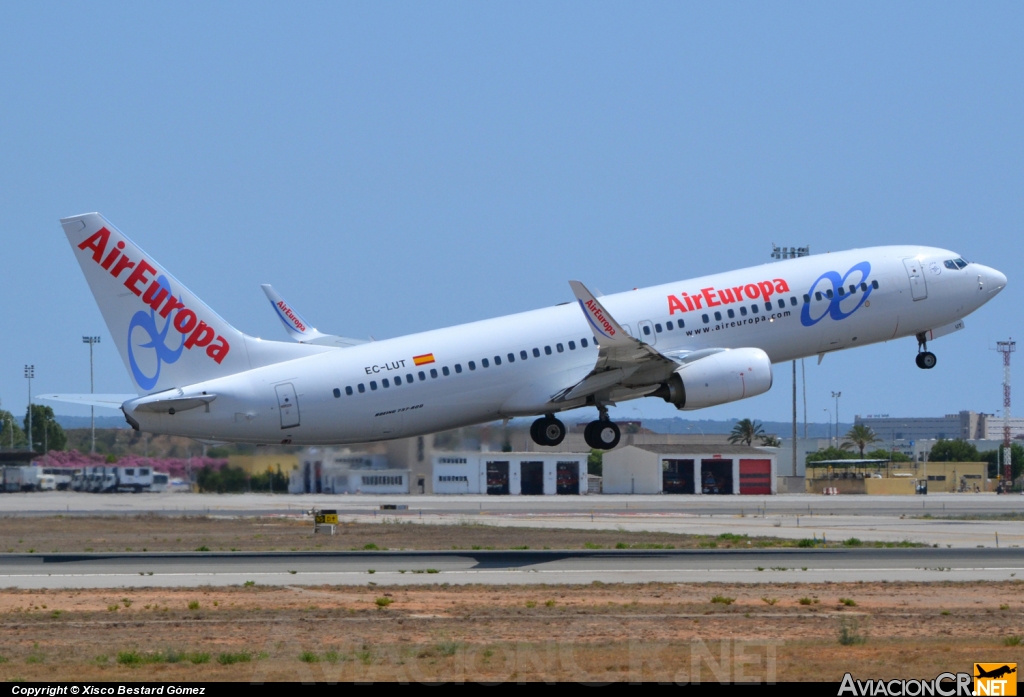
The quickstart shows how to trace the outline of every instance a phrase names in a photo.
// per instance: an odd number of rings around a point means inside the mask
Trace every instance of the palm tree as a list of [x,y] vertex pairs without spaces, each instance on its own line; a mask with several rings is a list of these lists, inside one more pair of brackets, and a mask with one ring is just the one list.
[[764,435],[764,431],[761,424],[749,419],[744,419],[737,422],[733,428],[728,439],[731,444],[742,443],[751,446],[754,439]]
[[846,449],[857,446],[859,450],[861,458],[864,458],[865,447],[880,440],[870,427],[861,424],[857,424],[852,427],[845,436],[847,440],[841,444],[841,448]]

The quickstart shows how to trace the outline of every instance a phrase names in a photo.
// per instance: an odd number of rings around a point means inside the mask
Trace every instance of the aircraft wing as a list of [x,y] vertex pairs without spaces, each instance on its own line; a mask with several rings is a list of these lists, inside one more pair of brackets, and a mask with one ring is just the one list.
[[335,346],[341,348],[362,344],[368,342],[362,340],[324,334],[314,328],[268,284],[262,284],[261,286],[290,337],[297,342],[316,345]]
[[[570,285],[591,328],[599,348],[598,358],[594,369],[581,381],[556,395],[552,401],[560,402],[593,395],[602,395],[606,402],[629,395],[642,394],[654,390],[687,360],[692,353],[709,354],[705,352],[679,352],[679,357],[663,355],[653,347],[629,335],[585,286],[580,281],[569,281]],[[722,349],[711,349],[711,353]]]
[[115,409],[120,409],[124,402],[138,398],[139,394],[52,394],[50,395],[36,395],[36,399],[76,404],[80,405],[101,407]]

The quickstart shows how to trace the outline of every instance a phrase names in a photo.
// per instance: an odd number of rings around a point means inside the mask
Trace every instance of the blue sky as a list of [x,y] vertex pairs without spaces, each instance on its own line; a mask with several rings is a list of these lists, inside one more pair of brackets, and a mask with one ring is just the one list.
[[[912,339],[837,354],[807,365],[810,419],[824,421],[832,390],[841,390],[843,421],[855,414],[932,415],[967,409],[993,412],[1001,407],[1001,366],[993,342],[1018,334],[1022,294],[1024,6],[1019,3],[121,3],[6,3],[0,5],[0,214],[0,290],[5,316],[0,335],[0,401],[21,415],[27,398],[22,364],[36,364],[36,393],[88,391],[87,333],[103,337],[96,356],[96,391],[131,392],[128,376],[57,222],[59,217],[98,209],[241,331],[269,338],[286,338],[258,286],[269,281],[321,331],[384,338],[571,300],[567,279],[578,278],[608,293],[766,262],[773,243],[811,246],[813,253],[896,242],[944,246],[1008,274],[1008,290],[966,321],[968,329],[935,342],[936,370],[917,370]],[[789,418],[789,365],[766,396],[693,414],[697,418]],[[661,417],[677,413],[658,399],[621,406],[620,417]]]

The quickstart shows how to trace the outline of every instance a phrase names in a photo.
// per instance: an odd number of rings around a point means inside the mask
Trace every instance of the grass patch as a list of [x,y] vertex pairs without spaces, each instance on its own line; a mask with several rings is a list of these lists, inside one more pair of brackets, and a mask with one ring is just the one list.
[[[604,549],[603,545],[601,545],[589,542],[584,542],[584,549]],[[621,542],[616,544],[616,548],[627,548],[626,544]]]
[[318,663],[320,659],[318,655],[314,652],[310,651],[303,651],[299,656],[299,660],[305,663]]
[[545,602],[545,606],[550,608],[555,606],[556,602],[554,599],[550,599],[546,601]]
[[536,601],[530,600],[525,602],[525,606],[528,608],[535,608],[537,604]]
[[456,641],[444,641],[436,645],[437,652],[442,656],[449,657],[455,655],[462,645],[462,642]]
[[1006,646],[1017,646],[1021,645],[1022,637],[1017,635],[1004,638],[1003,643]]
[[811,598],[807,597],[801,597],[798,601],[800,605],[808,606],[813,604],[813,600]]
[[842,542],[843,546],[848,547],[859,547],[863,544],[860,538],[852,537]]
[[194,611],[199,609],[200,605],[198,601],[192,600],[194,601],[189,601],[187,606],[189,610],[190,610]]
[[255,586],[255,581],[249,580],[243,583],[243,587],[251,587]]
[[362,549],[365,551],[379,551],[381,548],[374,543],[369,543],[364,545]]
[[735,598],[730,597],[721,595],[716,595],[711,598],[711,603],[718,604],[730,605],[735,602]]
[[777,598],[765,597],[761,597],[762,601],[771,606],[773,606],[777,604],[778,600]]
[[856,620],[844,619],[839,622],[838,631],[838,640],[841,645],[848,646],[866,643],[866,637],[859,632],[859,626]]
[[435,574],[439,573],[439,570],[431,568],[427,568],[429,569],[426,569],[426,573],[431,574]]
[[803,538],[798,541],[796,546],[800,548],[811,548],[817,546],[817,541],[813,539],[809,538]]
[[196,552],[208,552],[211,550],[205,545],[204,545],[195,549]]
[[849,607],[854,607],[858,605],[853,599],[849,598],[840,598],[839,601],[842,605]]
[[247,663],[251,661],[252,657],[248,651],[244,651],[240,652],[227,652],[219,654],[217,660],[220,665],[230,665],[240,663]]
[[379,609],[383,609],[387,607],[394,602],[391,597],[376,597],[375,603]]
[[748,536],[744,534],[723,533],[723,534],[718,535],[717,539],[722,541],[737,542],[745,541]]

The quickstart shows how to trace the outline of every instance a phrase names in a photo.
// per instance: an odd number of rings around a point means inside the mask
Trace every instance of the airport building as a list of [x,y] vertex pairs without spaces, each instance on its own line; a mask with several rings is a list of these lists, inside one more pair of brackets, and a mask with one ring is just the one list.
[[327,448],[307,448],[300,457],[298,466],[290,472],[289,493],[296,494],[310,493],[339,494],[408,494],[410,490],[410,470],[392,468],[384,454],[353,453],[346,450]]
[[631,444],[608,452],[603,455],[603,492],[607,494],[686,494],[705,495],[712,494],[765,495],[775,494],[777,485],[776,450],[738,445],[674,444]]
[[539,495],[575,495],[586,494],[588,490],[587,453],[537,452],[446,452],[433,455],[433,493],[438,494]]
[[[883,444],[895,441],[908,441],[950,439],[977,440],[1001,440],[1003,436],[1003,418],[994,415],[969,411],[962,411],[957,414],[948,414],[942,417],[928,417],[896,418],[884,415],[855,416],[855,424],[870,427]],[[1024,438],[1024,418],[1010,418],[1011,438]]]

